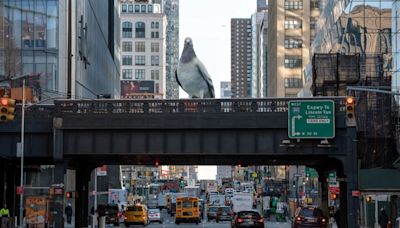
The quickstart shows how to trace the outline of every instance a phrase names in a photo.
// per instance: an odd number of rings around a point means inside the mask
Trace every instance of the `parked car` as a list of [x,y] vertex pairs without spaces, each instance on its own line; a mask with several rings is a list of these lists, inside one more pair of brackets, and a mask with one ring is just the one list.
[[209,221],[213,219],[216,219],[217,215],[218,206],[210,206],[209,208],[208,206],[207,215],[207,220]]
[[103,205],[105,204],[102,204],[98,205],[98,211],[99,215],[104,215],[105,217],[105,223],[108,224],[112,224],[115,226],[119,226],[119,220],[118,213],[119,209],[117,204],[111,204]]
[[400,228],[400,217],[398,217],[395,221],[395,223],[394,228]]
[[260,214],[256,211],[254,210],[250,211],[241,211],[237,213],[231,223],[231,227],[234,228],[246,227],[259,228],[264,228],[264,220]]
[[328,219],[324,216],[322,211],[320,208],[313,206],[303,206],[305,207],[298,208],[295,213],[295,216],[293,222],[293,227],[296,228],[305,227],[311,227],[309,226],[315,227],[326,228],[328,223]]
[[148,212],[148,217],[150,222],[159,222],[161,224],[163,222],[162,219],[160,209],[149,209]]
[[219,207],[217,210],[216,222],[218,223],[220,221],[230,221],[232,220],[234,215],[233,211],[230,207],[226,206],[221,206],[223,207]]

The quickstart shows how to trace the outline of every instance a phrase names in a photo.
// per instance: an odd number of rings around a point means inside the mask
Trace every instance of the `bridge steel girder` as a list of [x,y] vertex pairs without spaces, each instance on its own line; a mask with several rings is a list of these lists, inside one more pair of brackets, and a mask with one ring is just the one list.
[[[25,155],[28,161],[47,163],[52,160],[57,165],[58,181],[61,181],[62,167],[75,165],[77,169],[82,169],[82,162],[90,166],[106,164],[126,164],[153,165],[156,160],[162,165],[198,164],[231,165],[239,164],[246,165],[273,165],[288,164],[306,165],[322,170],[336,170],[339,177],[345,178],[346,208],[348,227],[354,227],[357,216],[356,199],[352,198],[351,191],[358,187],[357,179],[356,134],[355,129],[347,129],[342,98],[336,98],[335,103],[335,123],[336,133],[334,138],[328,140],[330,144],[323,144],[320,139],[288,140],[287,104],[289,99],[170,100],[152,100],[126,101],[122,100],[78,101],[71,100],[63,101],[56,101],[54,107],[39,107],[33,110],[27,110],[25,141]],[[4,150],[0,151],[1,155],[15,160],[16,146],[20,136],[20,122],[11,122],[0,126],[0,144]],[[46,114],[39,118],[41,111]],[[85,220],[78,220],[84,224]],[[320,99],[331,99],[325,97]]]

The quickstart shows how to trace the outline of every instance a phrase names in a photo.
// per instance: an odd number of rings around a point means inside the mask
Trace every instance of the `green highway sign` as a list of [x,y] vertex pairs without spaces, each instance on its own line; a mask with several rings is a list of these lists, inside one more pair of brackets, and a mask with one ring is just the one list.
[[289,101],[288,108],[288,137],[296,139],[306,139],[308,138],[312,139],[316,139],[320,138],[322,139],[335,137],[335,105],[333,101],[329,100],[306,100],[302,101]]

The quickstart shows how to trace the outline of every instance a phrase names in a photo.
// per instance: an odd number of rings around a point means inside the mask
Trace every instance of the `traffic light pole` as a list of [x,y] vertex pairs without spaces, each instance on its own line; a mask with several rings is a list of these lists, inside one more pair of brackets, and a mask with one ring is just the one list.
[[23,189],[24,183],[24,135],[25,115],[25,79],[23,79],[22,96],[22,100],[21,119],[21,146],[20,150],[21,154],[20,175],[20,187],[22,191],[21,193],[20,191],[20,199],[19,218],[19,224],[21,228],[23,227],[23,216],[24,218],[23,211],[23,207],[24,187]]

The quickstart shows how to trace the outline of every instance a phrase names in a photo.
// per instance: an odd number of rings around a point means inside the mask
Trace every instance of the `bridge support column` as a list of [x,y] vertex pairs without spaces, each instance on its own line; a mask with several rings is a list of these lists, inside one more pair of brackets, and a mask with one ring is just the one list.
[[319,176],[318,178],[320,190],[321,198],[321,202],[320,206],[324,214],[324,215],[328,216],[329,215],[328,202],[328,183],[324,174],[324,172],[319,172]]
[[75,227],[88,227],[88,206],[89,202],[88,195],[88,186],[90,174],[90,169],[86,167],[78,167],[76,171],[76,190],[78,193],[78,198],[76,199],[75,220]]
[[352,190],[359,190],[358,185],[358,171],[357,148],[357,142],[356,127],[347,127],[347,155],[344,161],[343,166],[345,178],[345,182],[340,182],[341,200],[340,198],[341,208],[346,205],[348,211],[341,211],[341,218],[346,218],[346,224],[341,221],[342,227],[354,228],[358,227],[359,215],[359,197],[352,197]]
[[[64,194],[60,195],[54,195],[54,202],[53,200],[54,205],[53,209],[54,217],[54,221],[55,227],[58,227],[63,228],[64,226]],[[53,186],[60,186],[64,187],[64,176],[66,171],[64,162],[57,162],[56,164],[55,162],[54,175],[54,181]]]

